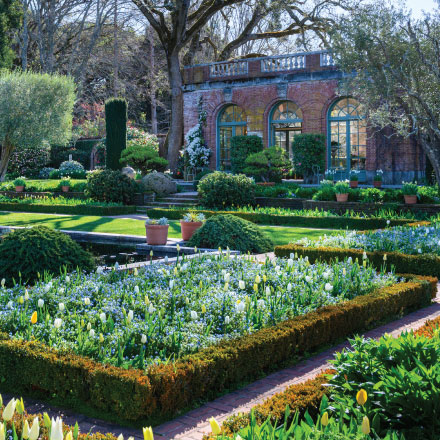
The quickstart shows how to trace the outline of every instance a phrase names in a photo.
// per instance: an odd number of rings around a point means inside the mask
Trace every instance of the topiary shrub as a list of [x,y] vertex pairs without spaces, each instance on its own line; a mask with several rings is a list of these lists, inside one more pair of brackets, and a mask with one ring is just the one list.
[[88,271],[94,269],[95,265],[91,254],[84,250],[67,235],[63,233],[44,226],[37,226],[32,228],[16,230],[5,235],[0,242],[0,278],[5,278],[8,285],[12,285],[20,279],[25,283],[32,282],[43,276],[45,271],[57,275],[64,269],[71,271],[77,268]]
[[188,243],[189,246],[196,246],[200,248],[210,248],[215,249],[219,247],[223,249],[229,248],[235,250],[246,253],[247,252],[258,253],[271,252],[274,248],[274,244],[270,238],[257,226],[253,223],[230,214],[218,215],[211,217],[196,231],[191,239]]
[[85,192],[86,196],[91,198],[96,201],[112,202],[128,204],[132,204],[134,200],[136,192],[139,190],[138,185],[130,178],[119,171],[107,170],[95,170],[87,176],[87,186]]
[[147,146],[136,144],[126,146],[128,147],[122,151],[120,162],[122,164],[130,166],[139,171],[144,175],[153,171],[164,171],[168,165],[168,161],[165,159],[159,156],[159,152],[151,146]]
[[231,171],[236,174],[243,173],[246,158],[253,153],[257,153],[263,150],[263,142],[260,136],[254,135],[248,136],[233,136],[231,139],[231,148],[230,153],[231,167]]
[[82,179],[86,177],[86,173],[82,164],[76,161],[72,160],[68,161],[62,162],[59,168],[60,177],[62,178],[65,177],[69,177],[78,179]]
[[263,151],[249,155],[245,161],[244,173],[264,182],[281,182],[281,180],[288,172],[291,167],[291,164],[284,149],[283,148],[274,146],[263,150]]
[[145,191],[152,191],[159,195],[159,196],[163,196],[176,193],[177,191],[177,184],[169,175],[155,171],[142,178],[142,184]]
[[198,190],[201,204],[206,207],[211,208],[225,208],[223,207],[255,205],[255,184],[253,180],[243,175],[234,175],[227,173],[217,171],[204,177],[198,184]]
[[295,135],[292,144],[292,158],[294,170],[303,175],[304,181],[309,182],[313,179],[313,166],[319,166],[321,174],[324,172],[325,166],[325,135],[318,133],[304,133]]
[[106,164],[107,168],[115,170],[120,170],[122,166],[119,161],[120,160],[122,151],[126,148],[127,140],[127,103],[125,99],[119,98],[111,98],[105,102],[106,134]]

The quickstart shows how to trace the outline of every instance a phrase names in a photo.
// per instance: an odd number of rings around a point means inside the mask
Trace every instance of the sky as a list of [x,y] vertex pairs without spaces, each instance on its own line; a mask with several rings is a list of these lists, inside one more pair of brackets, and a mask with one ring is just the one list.
[[411,9],[414,16],[414,17],[419,18],[422,16],[422,11],[431,12],[433,9],[438,7],[434,0],[406,0],[407,5],[409,9]]

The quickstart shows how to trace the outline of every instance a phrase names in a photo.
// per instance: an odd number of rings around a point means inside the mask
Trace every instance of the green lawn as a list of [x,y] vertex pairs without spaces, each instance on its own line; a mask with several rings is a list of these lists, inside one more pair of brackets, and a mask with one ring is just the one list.
[[[94,232],[111,233],[134,235],[145,235],[145,229],[143,220],[93,216],[69,215],[61,215],[0,212],[0,226],[24,226],[43,225],[57,229],[73,230]],[[264,231],[270,235],[276,245],[286,244],[293,240],[299,239],[305,236],[312,238],[317,237],[326,233],[332,233],[334,230],[327,230],[287,227],[261,226]],[[170,221],[169,236],[173,238],[180,238],[180,226],[179,221]]]

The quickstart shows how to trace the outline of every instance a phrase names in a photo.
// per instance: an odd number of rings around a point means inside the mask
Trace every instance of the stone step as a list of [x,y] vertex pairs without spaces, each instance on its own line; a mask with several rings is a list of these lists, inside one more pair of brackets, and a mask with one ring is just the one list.
[[196,205],[200,202],[196,198],[192,199],[174,198],[168,197],[169,198],[164,198],[156,199],[155,202],[177,203],[184,203],[189,204]]
[[194,191],[190,191],[192,192],[187,192],[170,194],[168,197],[174,198],[185,199],[189,198],[190,199],[197,199],[198,197],[198,192]]
[[[193,207],[196,203],[175,202],[173,202],[155,201],[157,202],[153,202],[149,203],[148,207],[152,208],[156,207],[160,207],[164,208],[165,207],[169,208],[174,206],[177,207],[189,207],[187,208]],[[141,207],[145,209],[147,208]]]

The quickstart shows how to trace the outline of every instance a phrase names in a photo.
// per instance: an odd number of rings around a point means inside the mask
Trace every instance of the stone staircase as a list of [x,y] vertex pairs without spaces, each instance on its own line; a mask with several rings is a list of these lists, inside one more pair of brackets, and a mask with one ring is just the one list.
[[151,208],[166,208],[177,207],[181,208],[192,207],[198,205],[198,197],[197,192],[184,192],[182,193],[178,193],[172,194],[166,197],[158,198],[153,201],[149,202],[148,205],[142,206],[137,206],[137,212],[145,212],[146,209]]

